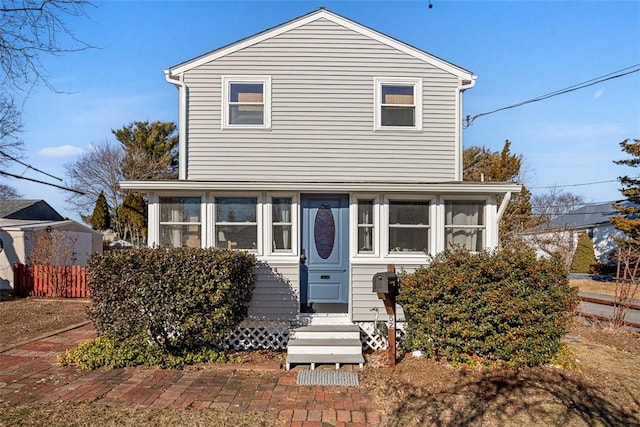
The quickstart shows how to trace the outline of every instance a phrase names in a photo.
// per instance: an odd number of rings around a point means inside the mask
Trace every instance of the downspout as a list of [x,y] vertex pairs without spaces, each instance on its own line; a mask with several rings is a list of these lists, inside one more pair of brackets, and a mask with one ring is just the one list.
[[186,112],[187,90],[186,86],[179,76],[172,76],[170,70],[164,70],[165,77],[166,81],[176,86],[179,91],[179,121],[178,125],[179,151],[179,173],[178,180],[186,180],[186,126],[187,128],[186,119]]
[[474,87],[476,83],[477,76],[472,75],[470,80],[462,80],[460,85],[457,89],[456,99],[457,107],[456,121],[457,121],[456,127],[457,139],[456,149],[457,165],[457,173],[455,178],[458,182],[463,180],[463,151],[462,128],[463,119],[462,98],[462,93],[465,91]]

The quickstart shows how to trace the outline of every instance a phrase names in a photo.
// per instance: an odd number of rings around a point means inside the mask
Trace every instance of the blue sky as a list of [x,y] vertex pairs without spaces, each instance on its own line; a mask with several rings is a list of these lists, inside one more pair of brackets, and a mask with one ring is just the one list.
[[[122,1],[96,2],[96,7],[88,9],[89,19],[78,19],[68,22],[79,38],[99,48],[42,60],[52,83],[65,94],[38,87],[23,104],[25,162],[57,176],[64,177],[63,163],[73,161],[93,143],[112,138],[111,130],[137,120],[178,121],[178,91],[164,80],[163,69],[305,14],[321,6],[474,72],[478,77],[476,87],[464,93],[465,114],[474,115],[507,106],[640,63],[640,1],[480,1],[432,0],[433,8],[429,10],[427,1],[231,1]],[[512,152],[525,156],[524,182],[534,193],[548,191],[543,187],[615,180],[619,175],[640,173],[612,163],[623,156],[618,143],[625,138],[640,138],[640,73],[636,73],[554,98],[477,119],[463,134],[465,146],[483,146],[499,151],[506,139],[512,140]],[[28,198],[44,198],[62,214],[77,219],[77,213],[67,208],[64,192],[46,186],[10,178],[6,181]],[[617,182],[565,187],[569,191],[583,195],[589,203],[620,198]],[[42,180],[50,179],[18,165],[9,165],[6,171]]]

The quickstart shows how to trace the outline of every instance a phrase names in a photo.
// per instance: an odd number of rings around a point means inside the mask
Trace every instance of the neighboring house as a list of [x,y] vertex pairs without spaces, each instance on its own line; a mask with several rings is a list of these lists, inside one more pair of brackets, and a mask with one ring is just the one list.
[[13,279],[13,264],[18,263],[28,263],[33,240],[33,232],[41,230],[55,230],[64,231],[73,244],[67,264],[86,265],[88,257],[94,252],[102,253],[102,234],[72,220],[65,220],[62,216],[43,200],[0,200],[0,243],[1,247],[0,256],[0,291],[10,291],[14,288]]
[[21,220],[61,221],[66,219],[56,211],[44,200],[25,200],[27,199],[4,200],[0,199],[0,218],[4,219]]
[[[625,236],[622,232],[618,230],[611,224],[610,220],[619,213],[612,206],[620,202],[613,201],[595,204],[589,204],[557,217],[552,222],[550,228],[541,228],[527,234],[527,240],[534,243],[533,245],[540,254],[548,255],[554,249],[552,245],[539,245],[540,241],[562,241],[572,248],[572,255],[581,233],[587,233],[593,242],[595,255],[598,262],[606,264],[610,261],[610,257],[617,247],[615,238]],[[549,239],[553,235],[556,239]]]
[[476,78],[471,72],[327,10],[319,10],[165,70],[166,80],[179,90],[179,180],[169,181],[131,181],[120,183],[123,189],[146,192],[149,200],[149,245],[212,247],[252,251],[261,262],[249,318],[290,322],[302,316],[341,316],[353,322],[371,322],[375,316],[372,307],[384,308],[371,286],[374,273],[386,270],[389,263],[408,271],[429,262],[429,256],[460,244],[474,251],[497,247],[499,211],[497,196],[520,191],[520,186],[512,183],[462,182],[462,92],[474,86]]

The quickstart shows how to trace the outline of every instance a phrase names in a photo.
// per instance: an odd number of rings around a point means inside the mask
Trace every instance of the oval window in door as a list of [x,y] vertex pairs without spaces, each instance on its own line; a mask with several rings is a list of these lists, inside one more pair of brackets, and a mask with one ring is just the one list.
[[314,223],[314,239],[317,252],[322,259],[327,259],[332,253],[335,241],[335,221],[330,205],[324,204],[318,209]]

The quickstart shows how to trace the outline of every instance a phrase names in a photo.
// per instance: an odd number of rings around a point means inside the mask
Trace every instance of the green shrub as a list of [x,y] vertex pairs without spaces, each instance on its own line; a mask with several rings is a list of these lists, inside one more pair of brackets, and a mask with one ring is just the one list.
[[177,248],[173,249],[135,249],[123,251],[110,251],[101,255],[93,255],[89,261],[89,286],[92,302],[89,315],[99,334],[121,340],[144,335],[164,352],[172,354],[181,354],[185,351],[196,351],[202,348],[221,348],[221,341],[245,319],[255,283],[255,257],[247,252],[212,249]]
[[560,257],[537,259],[534,251],[527,249],[510,250],[493,253],[483,252],[474,254],[461,250],[439,254],[429,266],[417,268],[413,274],[401,273],[400,300],[408,321],[404,344],[408,350],[420,350],[429,357],[443,358],[453,362],[463,362],[479,358],[491,361],[505,361],[515,366],[536,365],[548,362],[557,352],[561,345],[560,339],[566,332],[577,303],[577,289],[570,288],[565,267]]
[[579,273],[586,274],[590,273],[592,266],[596,264],[597,262],[594,251],[593,243],[588,234],[583,232],[584,233],[580,233],[570,270],[573,273]]
[[57,359],[61,365],[76,364],[83,370],[91,370],[101,367],[118,368],[143,365],[152,367],[171,368],[180,368],[186,365],[198,363],[218,363],[231,362],[236,363],[241,361],[228,356],[221,352],[208,348],[202,348],[194,352],[184,351],[177,354],[170,354],[165,352],[159,347],[148,342],[145,335],[138,335],[122,340],[107,336],[102,336],[92,340],[84,342],[72,349],[68,350]]

